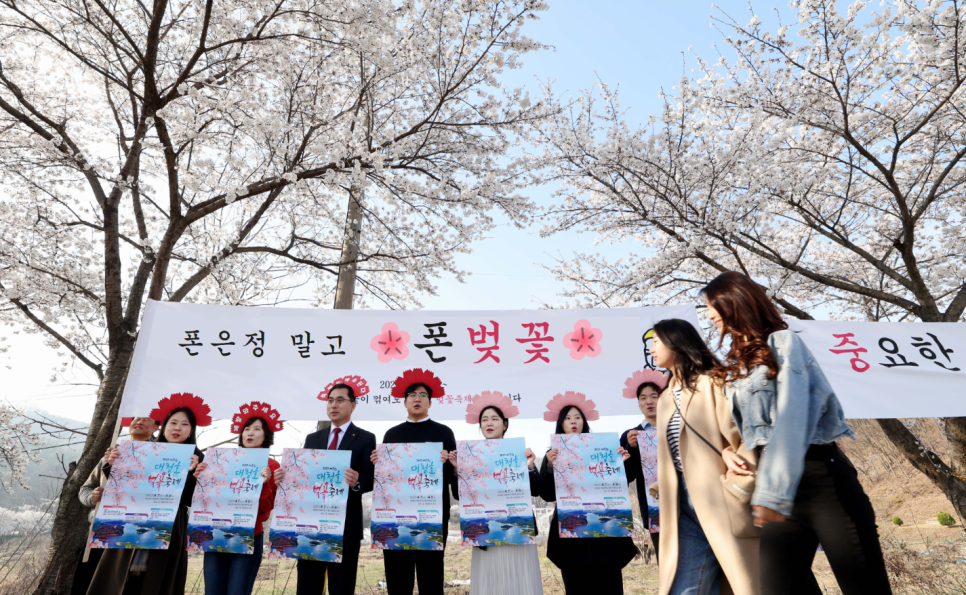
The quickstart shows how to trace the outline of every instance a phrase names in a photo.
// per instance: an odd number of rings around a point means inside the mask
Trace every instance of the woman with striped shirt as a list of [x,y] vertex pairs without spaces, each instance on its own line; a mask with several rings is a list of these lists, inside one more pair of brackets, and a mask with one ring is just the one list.
[[[758,595],[758,531],[751,522],[750,500],[735,496],[731,488],[740,480],[723,481],[727,470],[722,459],[722,451],[737,451],[743,458],[751,456],[742,445],[739,431],[733,420],[720,383],[709,376],[718,363],[697,330],[687,321],[673,319],[657,322],[651,351],[656,365],[671,371],[671,378],[658,404],[658,481],[661,512],[661,541],[659,565],[661,595],[718,595],[725,580],[735,595]],[[753,467],[755,459],[746,459]]]

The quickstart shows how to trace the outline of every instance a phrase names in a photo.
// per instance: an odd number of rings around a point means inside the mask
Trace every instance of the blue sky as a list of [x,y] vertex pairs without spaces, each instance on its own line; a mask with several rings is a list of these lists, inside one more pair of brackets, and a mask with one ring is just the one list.
[[[711,2],[688,0],[673,2],[651,0],[592,2],[573,0],[549,0],[550,10],[541,13],[539,21],[528,23],[525,34],[556,49],[528,55],[524,67],[506,78],[507,87],[527,86],[533,95],[539,95],[538,81],[556,79],[555,90],[564,95],[592,86],[598,77],[612,87],[619,85],[623,107],[629,111],[629,124],[636,125],[660,109],[659,91],[663,88],[668,92],[693,65],[693,52],[711,60],[718,54],[714,44],[721,44],[721,34],[710,26]],[[504,222],[474,247],[474,253],[457,258],[458,267],[472,273],[464,285],[447,276],[438,281],[439,296],[423,298],[425,309],[536,309],[543,303],[559,304],[562,287],[545,268],[556,254],[567,258],[575,252],[599,252],[613,258],[639,249],[631,244],[592,247],[593,235],[570,233],[540,239],[538,220],[528,230],[519,230]],[[81,420],[88,420],[94,404],[93,386],[69,387],[50,383],[51,369],[60,359],[35,335],[5,333],[13,349],[0,356],[0,398],[16,402],[32,402],[36,406]],[[742,23],[750,20],[746,1],[719,0],[717,4]],[[786,23],[792,14],[785,4],[771,0],[754,4],[757,13],[766,21],[773,5],[780,7]],[[550,188],[533,188],[531,197],[537,204],[546,205],[550,199]],[[525,421],[516,428],[537,432],[543,433],[542,422],[534,422],[533,431]],[[598,431],[615,429],[594,427]]]
[[[549,0],[550,9],[540,14],[540,20],[527,24],[526,35],[556,49],[532,54],[526,58],[524,67],[505,78],[507,86],[526,86],[533,95],[539,95],[538,81],[554,79],[557,95],[563,97],[594,85],[598,78],[612,88],[619,87],[622,107],[628,111],[628,125],[636,126],[661,110],[660,89],[670,94],[684,73],[690,75],[695,53],[713,62],[722,43],[721,34],[710,26],[711,2],[691,0],[673,2],[650,0],[592,3],[576,0]],[[457,258],[460,268],[473,273],[464,285],[447,276],[438,282],[439,296],[424,299],[426,309],[504,309],[539,308],[542,303],[559,304],[562,287],[544,267],[551,264],[556,256],[570,257],[574,252],[598,252],[614,259],[640,249],[632,244],[592,246],[594,235],[573,232],[540,239],[538,220],[529,229],[519,230],[505,223],[488,234],[487,239],[474,245],[474,253]],[[751,20],[746,1],[726,0],[716,4],[741,23]],[[772,7],[779,7],[787,22],[792,13],[783,2],[754,2],[755,11],[768,22]],[[552,188],[533,188],[531,198],[539,205],[549,204]]]

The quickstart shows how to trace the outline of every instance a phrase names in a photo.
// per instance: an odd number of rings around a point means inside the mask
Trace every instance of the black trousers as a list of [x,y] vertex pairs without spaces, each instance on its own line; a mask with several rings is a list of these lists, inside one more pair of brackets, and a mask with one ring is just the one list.
[[84,550],[82,548],[80,559],[77,564],[71,589],[71,595],[85,595],[87,592],[98,564],[104,551],[103,549],[91,549],[88,562],[82,562]]
[[413,595],[414,582],[418,581],[419,595],[443,595],[444,571],[444,551],[419,551],[383,550],[388,595]]
[[659,561],[659,537],[660,533],[656,532],[654,533],[649,533],[650,540],[653,546],[655,554],[655,561]]
[[771,595],[818,595],[822,593],[811,569],[817,546],[822,545],[843,595],[873,594],[888,595],[891,590],[878,537],[874,510],[857,477],[857,472],[844,454],[834,445],[811,446],[807,454],[804,471],[793,505],[792,515],[783,522],[766,524],[762,529],[760,549],[761,593]]
[[296,595],[320,595],[328,573],[328,595],[353,595],[356,583],[360,548],[360,541],[348,541],[343,543],[343,559],[341,563],[336,563],[306,560],[298,560],[297,565],[297,584]]
[[612,595],[623,595],[622,572],[620,568],[611,567],[597,568],[577,567],[569,569],[560,568],[566,595],[586,595],[593,593]]

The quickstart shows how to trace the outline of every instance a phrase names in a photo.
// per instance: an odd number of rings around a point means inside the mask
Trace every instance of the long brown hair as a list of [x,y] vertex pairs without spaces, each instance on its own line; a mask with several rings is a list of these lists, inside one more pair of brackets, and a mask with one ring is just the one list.
[[712,374],[721,380],[741,378],[747,375],[753,367],[764,365],[768,368],[767,377],[773,380],[780,369],[767,340],[772,333],[788,328],[776,306],[766,294],[762,287],[745,275],[734,271],[721,273],[700,292],[720,315],[723,326],[718,348],[723,344],[725,334],[731,336],[731,346],[720,368],[714,370]]
[[718,368],[719,363],[699,333],[691,323],[680,319],[665,319],[654,324],[654,332],[665,346],[674,353],[674,362],[671,372],[681,386],[691,391],[697,390],[695,384],[700,374],[708,374],[714,376],[714,370]]

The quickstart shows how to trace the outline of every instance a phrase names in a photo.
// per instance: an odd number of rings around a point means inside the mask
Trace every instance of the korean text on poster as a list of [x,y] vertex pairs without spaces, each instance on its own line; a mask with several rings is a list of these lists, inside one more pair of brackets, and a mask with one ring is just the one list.
[[622,455],[618,451],[620,437],[615,433],[552,435],[550,444],[558,451],[553,465],[559,526],[559,537],[564,538],[598,538],[631,536],[633,531],[633,518]]
[[443,469],[440,456],[443,447],[442,443],[377,444],[378,461],[375,467],[371,528],[372,549],[420,550],[443,550],[445,541],[443,522]]
[[463,546],[533,545],[536,529],[531,503],[531,493],[525,441],[522,437],[498,440],[457,441],[457,472],[460,501],[460,524]]
[[102,497],[102,502],[94,522],[90,547],[114,549],[168,549],[175,520],[187,479],[194,445],[132,441],[118,442],[119,457],[113,462]]
[[252,554],[254,550],[255,532],[259,501],[264,480],[260,472],[268,465],[269,449],[227,448],[209,448],[206,453],[205,467],[198,475],[188,522],[188,550],[244,554]]
[[285,472],[283,480],[278,483],[271,525],[269,558],[290,558],[341,563],[343,555],[343,538],[349,487],[346,482],[345,472],[351,465],[351,451],[303,449],[284,449],[280,469]]

